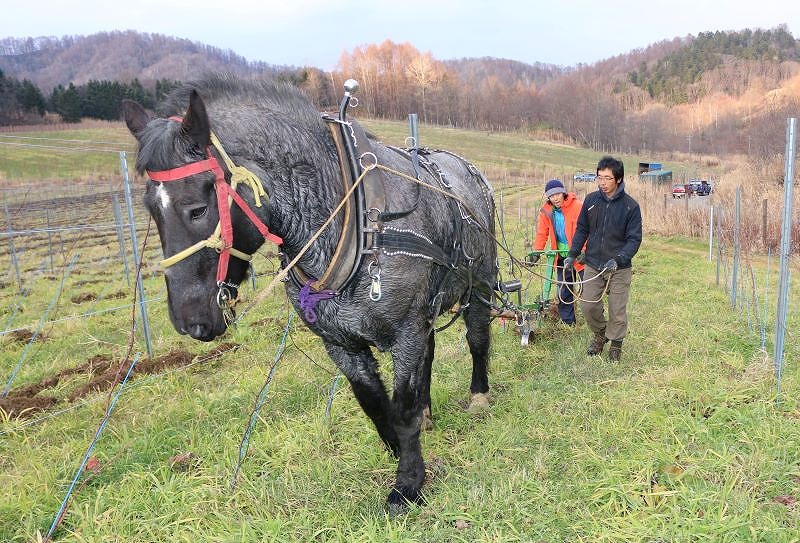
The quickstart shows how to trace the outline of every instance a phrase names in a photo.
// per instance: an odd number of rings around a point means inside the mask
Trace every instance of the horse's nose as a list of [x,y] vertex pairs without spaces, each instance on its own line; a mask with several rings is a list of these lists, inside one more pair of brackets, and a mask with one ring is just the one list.
[[194,339],[204,341],[210,341],[213,339],[213,335],[211,333],[211,328],[209,325],[202,323],[196,323],[189,326],[187,333]]

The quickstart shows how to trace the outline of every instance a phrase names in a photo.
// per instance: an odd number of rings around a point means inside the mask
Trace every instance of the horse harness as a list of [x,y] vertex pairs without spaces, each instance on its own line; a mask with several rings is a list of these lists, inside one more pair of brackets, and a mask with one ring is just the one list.
[[[421,168],[436,180],[445,195],[453,218],[454,233],[452,247],[442,248],[420,232],[387,224],[413,213],[419,204],[421,184],[415,183],[415,196],[412,206],[403,210],[390,210],[386,194],[387,179],[377,167],[377,158],[362,127],[354,120],[346,121],[327,115],[322,115],[335,143],[339,161],[344,192],[349,192],[358,177],[364,174],[364,178],[352,193],[341,211],[343,215],[342,232],[335,251],[322,277],[315,280],[296,265],[289,270],[289,277],[300,290],[299,297],[300,306],[309,322],[316,321],[314,307],[318,301],[332,298],[344,291],[353,281],[362,265],[366,264],[371,280],[370,299],[377,302],[381,299],[381,255],[388,256],[402,255],[427,259],[446,269],[430,300],[432,320],[438,315],[444,293],[441,289],[451,274],[462,274],[465,270],[469,286],[460,307],[466,309],[465,299],[469,298],[473,284],[472,266],[477,257],[465,252],[463,245],[463,222],[474,222],[472,215],[455,195],[440,168],[430,157],[433,152],[447,153],[464,163],[471,174],[478,180],[488,206],[491,210],[491,188],[481,173],[470,163],[454,153],[414,147],[408,149],[386,146],[411,162],[416,180],[421,180]],[[364,164],[365,159],[376,163]]]

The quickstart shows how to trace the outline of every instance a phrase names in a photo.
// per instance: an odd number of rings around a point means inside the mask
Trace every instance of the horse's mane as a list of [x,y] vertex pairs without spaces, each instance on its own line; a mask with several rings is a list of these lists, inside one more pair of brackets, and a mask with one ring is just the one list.
[[291,116],[295,121],[304,124],[309,123],[318,124],[320,120],[319,113],[300,89],[286,82],[272,79],[258,79],[248,80],[225,73],[209,73],[198,79],[190,81],[171,92],[157,108],[157,113],[164,116],[181,115],[186,109],[191,91],[196,90],[207,106],[224,103],[229,107],[245,103]]

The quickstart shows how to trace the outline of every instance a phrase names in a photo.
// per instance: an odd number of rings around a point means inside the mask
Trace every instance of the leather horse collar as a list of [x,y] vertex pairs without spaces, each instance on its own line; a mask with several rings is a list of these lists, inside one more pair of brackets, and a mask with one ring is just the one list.
[[[329,291],[334,295],[341,293],[353,280],[368,249],[367,236],[381,229],[380,215],[386,204],[383,174],[375,167],[364,173],[365,178],[351,194],[339,213],[343,215],[342,230],[335,250],[322,277],[317,279],[307,275],[297,264],[289,270],[289,276],[298,287],[310,286],[313,291]],[[326,123],[334,141],[339,159],[340,174],[345,194],[349,192],[357,178],[365,172],[359,159],[369,152],[375,155],[363,129],[354,119],[346,122],[325,114],[321,117]]]
[[[339,159],[344,194],[350,193],[348,200],[339,212],[343,214],[342,230],[335,250],[322,277],[316,280],[295,264],[287,275],[300,290],[300,302],[308,317],[315,319],[313,308],[317,301],[334,297],[342,292],[351,284],[366,258],[370,257],[368,272],[372,280],[370,298],[374,301],[380,300],[380,253],[389,256],[400,254],[428,259],[453,271],[464,265],[470,266],[472,258],[463,253],[461,221],[465,217],[454,199],[448,198],[456,230],[453,246],[446,250],[438,246],[422,234],[402,228],[397,228],[384,224],[408,215],[415,210],[419,201],[419,193],[409,209],[389,212],[386,194],[386,178],[380,168],[364,168],[360,160],[367,154],[375,155],[364,130],[355,120],[344,121],[323,113],[322,119],[326,122],[334,141]],[[420,166],[440,182],[443,188],[450,192],[449,184],[445,183],[436,165],[424,158],[431,150],[413,148],[409,150],[387,147],[412,161],[415,177],[420,180]],[[366,176],[354,191],[350,190],[360,175]],[[466,160],[471,172],[478,173]],[[289,261],[284,255],[284,265]]]

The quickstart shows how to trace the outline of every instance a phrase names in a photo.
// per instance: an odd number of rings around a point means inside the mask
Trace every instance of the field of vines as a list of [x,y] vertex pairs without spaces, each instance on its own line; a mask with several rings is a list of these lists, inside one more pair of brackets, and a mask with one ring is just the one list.
[[[797,368],[798,288],[792,284],[785,366],[777,376],[769,347],[774,333],[776,213],[764,221],[759,213],[764,191],[745,192],[748,215],[740,274],[748,280],[737,305],[730,305],[730,196],[747,172],[677,155],[661,159],[673,169],[718,180],[713,196],[673,203],[665,189],[627,182],[645,214],[645,240],[636,258],[629,310],[631,323],[621,363],[584,355],[589,333],[582,322],[573,330],[546,316],[536,323],[530,346],[522,346],[513,321],[496,319],[493,325],[489,410],[468,412],[469,354],[460,322],[438,335],[432,390],[434,428],[422,436],[426,468],[425,503],[395,518],[383,508],[396,465],[316,337],[295,316],[281,288],[263,296],[265,287],[279,270],[274,247],[265,245],[257,254],[239,306],[240,324],[213,342],[199,343],[179,335],[168,321],[159,239],[141,204],[142,181],[134,176],[131,141],[121,125],[28,135],[27,145],[8,146],[0,133],[0,196],[3,206],[0,246],[0,384],[0,541],[133,541],[616,542],[800,542],[800,373]],[[503,241],[515,255],[524,255],[547,178],[560,177],[581,196],[594,187],[571,182],[572,171],[591,170],[598,157],[595,152],[520,137],[431,128],[424,128],[422,144],[456,150],[490,175],[503,224]],[[376,121],[367,127],[401,146],[405,126]],[[523,276],[523,301],[541,292],[540,269]],[[711,207],[720,205],[725,218],[709,251],[709,223]],[[126,151],[130,178],[130,214],[118,151]],[[391,359],[376,352],[386,384],[391,384]],[[54,140],[79,140],[76,151],[48,149],[64,143]],[[504,277],[521,273],[501,258]],[[629,167],[646,157],[622,156]],[[135,266],[132,225],[141,266]]]

